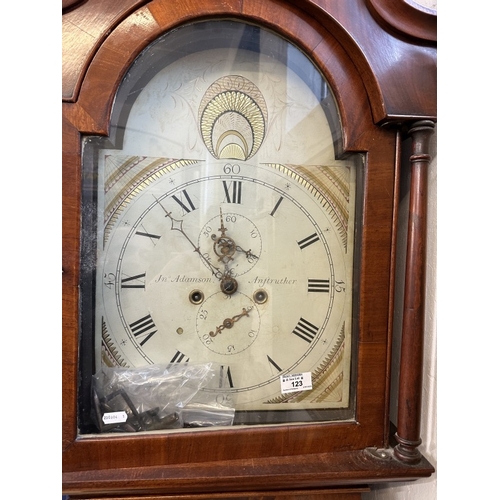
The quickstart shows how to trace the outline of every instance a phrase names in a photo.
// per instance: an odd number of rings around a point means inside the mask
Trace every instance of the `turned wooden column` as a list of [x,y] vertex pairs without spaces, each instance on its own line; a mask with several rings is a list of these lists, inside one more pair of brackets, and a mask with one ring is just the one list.
[[429,152],[429,141],[434,131],[434,121],[422,120],[412,124],[408,132],[412,140],[411,173],[406,263],[400,367],[397,430],[396,438],[398,443],[394,450],[396,458],[407,463],[418,463],[422,456],[418,448],[421,443],[420,432],[424,339],[425,302],[426,250],[427,224],[427,200],[428,168],[431,158]]

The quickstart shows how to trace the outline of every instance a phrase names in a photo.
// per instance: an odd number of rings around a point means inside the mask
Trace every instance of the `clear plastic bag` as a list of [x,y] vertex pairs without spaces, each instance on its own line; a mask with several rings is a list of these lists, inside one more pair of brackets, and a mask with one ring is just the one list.
[[[145,367],[129,369],[103,367],[101,372],[93,376],[93,420],[101,432],[115,431],[124,432],[132,432],[210,425],[231,425],[234,417],[234,409],[219,405],[210,395],[208,399],[199,393],[203,388],[209,386],[215,378],[216,373],[211,364],[172,363],[165,365],[150,365]],[[197,401],[187,415],[193,416],[192,410],[197,409],[194,425],[185,422],[183,409],[198,395]]]
[[207,382],[206,386],[196,394],[188,404],[182,409],[182,415],[185,427],[227,426],[233,424],[235,414],[235,410],[230,393],[221,390],[226,371],[219,365],[214,365],[214,370],[215,376],[210,378]]

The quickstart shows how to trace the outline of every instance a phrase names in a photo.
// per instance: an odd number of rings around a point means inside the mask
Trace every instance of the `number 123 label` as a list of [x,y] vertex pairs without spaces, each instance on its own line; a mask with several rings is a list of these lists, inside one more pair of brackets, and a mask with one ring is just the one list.
[[298,392],[312,389],[312,385],[311,372],[304,372],[306,373],[289,374],[280,376],[281,382],[281,393],[285,394],[293,392]]

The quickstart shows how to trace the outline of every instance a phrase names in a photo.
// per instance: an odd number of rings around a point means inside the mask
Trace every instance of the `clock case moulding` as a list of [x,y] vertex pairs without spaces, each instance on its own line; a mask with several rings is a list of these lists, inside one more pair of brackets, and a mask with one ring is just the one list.
[[[426,181],[430,141],[436,117],[435,15],[413,7],[400,10],[384,0],[341,2],[229,1],[167,2],[162,0],[147,2],[130,0],[120,3],[91,0],[63,5],[63,423],[63,491],[73,498],[108,495],[124,498],[149,493],[162,498],[209,498],[209,494],[230,498],[240,492],[298,492],[313,489],[318,493],[352,494],[343,488],[391,481],[412,480],[431,475],[435,469],[419,454],[425,269]],[[175,27],[206,19],[229,18],[263,26],[283,36],[309,56],[328,81],[336,98],[344,134],[335,148],[339,155],[368,152],[364,175],[363,228],[361,233],[356,392],[356,421],[327,424],[249,428],[179,434],[108,437],[80,436],[76,425],[79,376],[79,303],[81,168],[81,144],[83,135],[109,135],[109,120],[115,94],[127,69],[148,44]],[[396,230],[401,165],[410,164],[411,174],[405,294],[399,387],[399,406],[395,435],[389,422],[391,352]],[[411,158],[401,158],[403,140],[411,144]],[[418,31],[412,21],[418,18]]]

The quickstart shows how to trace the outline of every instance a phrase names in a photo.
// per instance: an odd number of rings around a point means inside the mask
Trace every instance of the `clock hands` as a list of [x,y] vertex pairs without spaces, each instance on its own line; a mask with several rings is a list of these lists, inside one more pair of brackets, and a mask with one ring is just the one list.
[[245,254],[247,258],[259,258],[252,253],[251,249],[245,250],[234,242],[235,241],[230,237],[226,236],[226,232],[227,230],[224,225],[222,210],[220,207],[220,220],[221,226],[219,229],[221,236],[217,237],[214,233],[211,237],[214,242],[213,247],[214,251],[218,257],[220,262],[223,262],[226,268],[228,264],[233,258],[234,253],[237,251]]
[[252,253],[251,249],[245,250],[234,241],[234,239],[226,235],[227,230],[224,225],[222,209],[220,208],[220,226],[219,230],[221,234],[220,237],[212,233],[211,238],[213,241],[213,249],[218,258],[218,261],[223,263],[225,269],[221,279],[221,283],[220,285],[222,292],[228,295],[235,293],[239,285],[233,275],[233,269],[229,268],[229,263],[234,259],[233,255],[237,252],[244,253],[248,259],[257,259],[258,257]]
[[235,293],[238,287],[238,284],[236,280],[232,275],[232,269],[229,268],[229,261],[233,260],[232,255],[234,254],[236,247],[234,241],[230,238],[225,237],[225,230],[223,230],[223,235],[218,238],[214,235],[212,235],[212,239],[214,239],[214,243],[213,247],[216,254],[219,258],[218,260],[223,263],[225,269],[221,281],[220,285],[222,292],[228,295]]
[[229,318],[224,319],[222,324],[216,327],[215,331],[210,331],[209,333],[210,337],[214,337],[219,334],[223,330],[232,328],[236,322],[244,316],[249,316],[249,312],[253,309],[253,305],[247,309],[243,308],[241,313],[232,317],[233,318]]
[[222,209],[220,207],[220,222],[221,226],[219,230],[222,234],[218,237],[214,234],[210,237],[213,241],[213,249],[219,260],[224,266],[224,271],[213,264],[207,256],[200,251],[199,245],[196,245],[183,228],[183,220],[175,219],[172,215],[155,196],[155,199],[171,222],[171,230],[179,231],[190,244],[209,268],[214,276],[220,281],[220,287],[222,292],[227,295],[232,295],[238,290],[238,281],[233,277],[234,271],[229,267],[229,263],[233,260],[233,255],[237,252],[244,253],[247,259],[258,259],[258,257],[252,253],[251,249],[245,250],[240,246],[230,237],[226,235],[227,230],[224,225]]
[[[169,213],[156,197],[155,198],[157,202],[171,221],[171,230],[175,230],[180,232],[192,246],[196,252],[208,266],[212,273],[220,282],[220,287],[222,292],[227,295],[230,295],[236,292],[238,287],[238,283],[232,275],[232,271],[228,266],[227,262],[221,258],[218,260],[223,262],[225,269],[223,273],[218,267],[214,266],[206,256],[200,251],[200,247],[196,245],[184,230],[183,227],[183,220],[174,219],[170,211]],[[231,248],[227,242],[223,241],[220,246],[225,253],[231,252]],[[221,213],[221,223],[222,221],[222,211]]]
[[171,230],[175,230],[180,232],[187,240],[193,247],[195,252],[203,259],[210,269],[212,273],[217,279],[222,280],[226,273],[222,273],[219,268],[213,265],[207,257],[201,253],[199,246],[196,246],[188,235],[183,228],[183,220],[178,220],[172,217],[171,212],[168,212],[165,208],[155,196],[157,202],[171,221]]
[[[208,297],[200,307],[196,315],[196,332],[199,339],[206,348],[216,354],[222,356],[233,355],[243,352],[255,342],[259,337],[261,318],[258,304],[254,303],[250,297],[239,291],[232,296],[226,297],[220,292],[215,293]],[[244,316],[249,319],[240,321]]]

